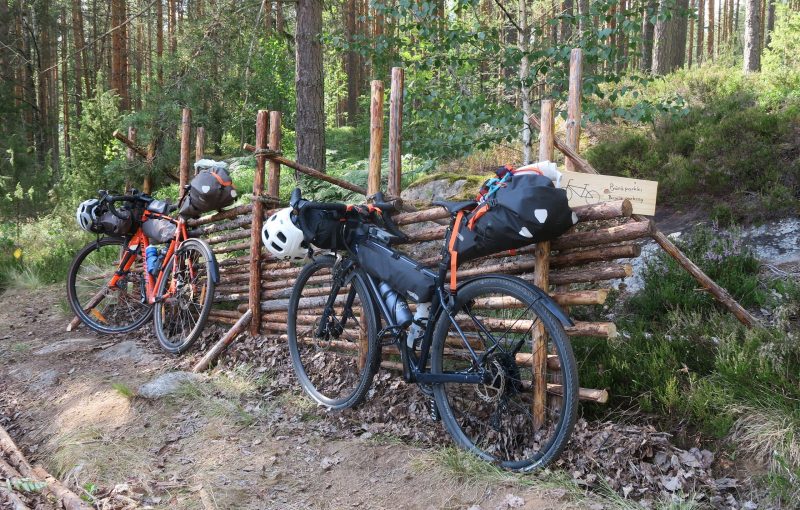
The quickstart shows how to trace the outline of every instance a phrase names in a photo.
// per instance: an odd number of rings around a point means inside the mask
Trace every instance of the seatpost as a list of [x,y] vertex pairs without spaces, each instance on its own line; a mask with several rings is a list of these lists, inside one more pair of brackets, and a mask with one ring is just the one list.
[[[442,298],[445,298],[446,296],[455,297],[456,291],[455,289],[451,289],[447,280],[447,274],[451,261],[451,256],[448,247],[449,240],[452,233],[455,218],[452,218],[445,235],[444,240],[445,238],[441,251],[441,259],[439,265],[439,273],[438,277],[443,287],[447,289],[448,293],[442,293]],[[449,308],[454,299],[450,299],[443,303]]]

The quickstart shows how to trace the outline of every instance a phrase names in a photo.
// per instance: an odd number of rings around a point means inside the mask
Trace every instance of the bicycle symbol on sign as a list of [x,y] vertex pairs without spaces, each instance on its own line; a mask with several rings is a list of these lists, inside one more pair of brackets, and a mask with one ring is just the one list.
[[587,205],[600,201],[600,194],[596,191],[588,188],[588,183],[580,187],[569,184],[573,181],[570,179],[567,183],[564,189],[567,191],[567,195],[568,201],[572,201],[573,197],[577,197],[579,199],[583,198]]

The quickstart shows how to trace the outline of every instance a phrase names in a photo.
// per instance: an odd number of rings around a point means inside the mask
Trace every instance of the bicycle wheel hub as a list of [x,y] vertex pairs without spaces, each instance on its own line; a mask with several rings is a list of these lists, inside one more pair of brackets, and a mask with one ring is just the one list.
[[490,382],[476,385],[476,391],[480,399],[485,402],[490,403],[499,401],[505,392],[507,377],[506,371],[500,362],[495,358],[488,359],[484,368],[488,372],[487,379]]

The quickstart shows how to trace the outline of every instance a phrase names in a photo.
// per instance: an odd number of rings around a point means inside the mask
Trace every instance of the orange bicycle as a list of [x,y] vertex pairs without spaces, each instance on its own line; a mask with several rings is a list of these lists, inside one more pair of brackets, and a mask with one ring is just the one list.
[[[130,195],[113,195],[101,190],[99,200],[93,199],[80,205],[79,218],[86,203],[90,206],[91,226],[86,229],[101,235],[77,254],[70,267],[67,285],[69,303],[72,310],[90,329],[102,333],[125,333],[140,328],[152,316],[155,332],[161,346],[169,352],[177,354],[189,348],[203,330],[214,299],[215,285],[219,282],[218,268],[214,254],[208,244],[199,239],[191,238],[183,218],[168,216],[179,207],[132,190]],[[157,254],[150,241],[166,244]],[[118,210],[114,204],[119,202],[126,203]]]

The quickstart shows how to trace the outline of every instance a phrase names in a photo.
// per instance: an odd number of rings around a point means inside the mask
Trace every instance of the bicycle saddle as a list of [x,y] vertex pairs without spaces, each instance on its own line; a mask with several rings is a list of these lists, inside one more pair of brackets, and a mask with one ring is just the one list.
[[474,208],[477,204],[477,202],[473,200],[466,201],[433,201],[431,205],[438,206],[445,208],[451,215],[454,215],[460,211],[465,209],[469,209]]
[[165,201],[159,200],[153,200],[147,204],[147,210],[155,213],[165,215],[177,209],[177,207]]

